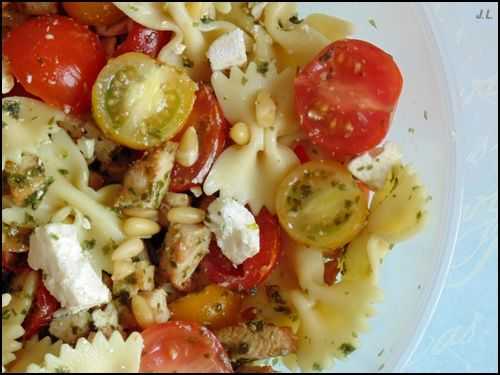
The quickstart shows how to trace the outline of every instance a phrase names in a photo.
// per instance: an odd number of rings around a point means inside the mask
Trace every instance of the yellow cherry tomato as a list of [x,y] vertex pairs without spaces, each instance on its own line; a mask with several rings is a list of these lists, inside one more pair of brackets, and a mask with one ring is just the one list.
[[226,288],[216,285],[209,285],[201,291],[197,293],[192,293],[178,299],[169,305],[172,315],[173,320],[193,321],[208,326],[213,329],[218,329],[235,324],[240,320],[239,316],[242,300],[240,295]]
[[278,187],[276,204],[278,216],[281,225],[293,239],[301,243],[323,248],[327,251],[342,247],[351,241],[360,231],[364,227],[368,213],[367,195],[363,192],[347,169],[342,165],[333,161],[312,161],[298,166],[288,174]]
[[94,119],[106,136],[118,143],[139,150],[153,147],[174,137],[182,128],[193,107],[197,86],[182,69],[160,63],[147,55],[135,52],[130,52],[111,59],[99,74],[92,91],[92,105]]

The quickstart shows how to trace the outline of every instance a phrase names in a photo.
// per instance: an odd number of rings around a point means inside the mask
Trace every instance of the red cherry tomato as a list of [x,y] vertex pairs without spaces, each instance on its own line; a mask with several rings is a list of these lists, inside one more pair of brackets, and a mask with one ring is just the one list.
[[78,24],[72,18],[56,15],[31,18],[8,34],[4,43],[4,54],[10,60],[12,72],[16,78],[28,92],[40,98],[49,104],[76,113],[82,113],[88,111],[90,107],[92,86],[99,72],[106,62],[104,51],[98,37],[85,26]]
[[144,347],[142,354],[140,372],[146,372],[167,373],[171,372],[190,373],[231,373],[232,369],[229,359],[217,337],[205,327],[193,322],[172,321],[152,326],[143,331]]
[[171,31],[159,31],[146,28],[139,24],[134,22],[132,28],[124,42],[119,45],[115,51],[114,56],[118,56],[128,52],[141,52],[155,58],[162,47],[167,44],[171,37]]
[[237,268],[224,256],[214,240],[210,244],[210,253],[206,256],[202,262],[202,268],[212,282],[219,284],[226,287],[240,291],[248,290],[255,287],[265,280],[277,263],[280,255],[280,229],[279,224],[275,216],[271,215],[267,209],[263,207],[256,219],[260,232],[260,250],[258,254],[253,257],[248,259]]
[[58,301],[50,294],[39,277],[34,303],[29,313],[23,323],[23,327],[25,330],[24,338],[28,339],[40,331],[44,327],[48,325],[52,319],[53,313],[59,309],[60,305]]
[[303,128],[312,142],[318,145],[337,160],[342,161],[347,157],[359,154],[376,146],[387,134],[391,118],[401,92],[403,80],[400,70],[390,55],[368,42],[357,40],[340,40],[329,45],[312,61],[301,70],[295,80],[295,96],[296,108]]
[[201,84],[197,94],[196,100],[192,111],[186,123],[185,127],[193,126],[197,132],[199,143],[199,155],[197,161],[190,167],[184,167],[176,163],[171,176],[170,190],[176,192],[183,192],[203,182],[217,156],[223,151],[228,137],[229,124],[223,115],[212,89],[207,85]]

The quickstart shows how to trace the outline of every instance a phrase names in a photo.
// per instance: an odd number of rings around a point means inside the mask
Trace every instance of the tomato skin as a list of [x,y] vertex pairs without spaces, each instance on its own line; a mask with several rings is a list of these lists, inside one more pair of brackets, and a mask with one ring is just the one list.
[[147,28],[133,21],[133,25],[125,41],[119,45],[115,51],[114,56],[118,56],[127,52],[141,52],[155,58],[162,47],[170,41],[172,35],[170,31],[158,31]]
[[194,322],[171,321],[150,327],[143,331],[144,347],[142,354],[140,372],[159,372],[166,373],[170,372],[201,373],[232,373],[232,367],[222,345],[214,334],[204,327]]
[[23,327],[25,330],[24,338],[28,339],[39,332],[44,327],[48,325],[52,319],[53,313],[60,308],[60,304],[48,291],[39,277],[34,303],[32,308],[23,323]]
[[90,103],[92,86],[99,72],[106,62],[104,51],[98,37],[86,27],[67,17],[56,15],[52,16],[42,16],[30,19],[10,32],[7,36],[4,43],[4,54],[10,60],[12,73],[24,88],[28,92],[40,98],[47,103],[76,114],[87,112],[90,107]]
[[400,71],[392,57],[377,47],[365,41],[349,39],[336,41],[328,46],[314,59],[300,71],[295,80],[295,104],[302,126],[310,140],[319,146],[336,160],[340,161],[375,147],[384,138],[388,131],[392,113],[395,108],[402,89],[403,79]]
[[202,184],[216,158],[222,153],[227,142],[229,129],[229,124],[224,116],[211,87],[205,84],[201,84],[199,88],[193,109],[185,125],[185,129],[192,125],[197,132],[199,143],[199,155],[197,161],[190,167],[184,167],[176,163],[173,169],[171,177],[170,190],[174,192],[184,192],[197,185]]
[[112,25],[125,17],[125,14],[110,2],[64,2],[63,5],[65,11],[74,19],[83,24],[95,26],[108,26]]
[[203,270],[211,281],[234,290],[243,291],[247,291],[255,287],[264,281],[277,264],[280,256],[280,229],[278,221],[276,217],[269,213],[267,209],[263,208],[256,218],[256,223],[258,224],[260,232],[260,252],[253,257],[248,259],[242,264],[236,268],[233,265],[222,253],[214,240],[210,245],[210,253],[204,259],[201,265]]
[[307,162],[310,161],[310,158],[303,144],[299,143],[293,148],[294,153],[295,153],[299,160],[302,164]]

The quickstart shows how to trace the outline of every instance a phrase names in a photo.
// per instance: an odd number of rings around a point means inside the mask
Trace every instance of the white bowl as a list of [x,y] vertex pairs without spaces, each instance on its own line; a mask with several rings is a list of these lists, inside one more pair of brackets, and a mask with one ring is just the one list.
[[[372,42],[394,56],[404,76],[404,88],[388,138],[401,146],[405,161],[413,165],[433,198],[430,204],[430,218],[424,231],[417,236],[397,246],[386,258],[383,265],[381,283],[385,296],[384,301],[376,306],[377,314],[370,321],[370,331],[362,336],[360,346],[346,361],[337,361],[334,372],[391,372],[402,371],[418,344],[431,318],[439,298],[450,265],[456,238],[460,205],[459,173],[462,169],[457,166],[454,115],[457,102],[454,97],[453,81],[443,64],[442,53],[436,42],[431,14],[424,6],[415,4],[333,3],[300,3],[299,10],[301,15],[312,13],[326,13],[350,20],[355,25],[356,31],[354,37]],[[368,21],[375,20],[376,28]]]

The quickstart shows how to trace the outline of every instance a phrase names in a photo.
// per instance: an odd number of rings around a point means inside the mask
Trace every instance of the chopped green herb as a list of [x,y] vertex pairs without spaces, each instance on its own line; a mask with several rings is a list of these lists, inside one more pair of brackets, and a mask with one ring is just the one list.
[[428,120],[428,114],[427,110],[424,110],[424,114],[423,115],[425,120]]
[[133,11],[139,11],[139,10],[136,6],[132,5],[129,5],[128,8]]
[[4,128],[8,126],[8,124],[6,122],[2,120],[2,128]]
[[289,21],[293,24],[299,24],[303,22],[304,20],[299,18],[298,15],[293,15],[293,16],[289,18]]
[[381,371],[385,366],[385,364],[381,364],[378,368],[378,371]]
[[215,20],[206,15],[205,15],[201,17],[200,20],[203,24],[208,24],[215,21]]
[[384,349],[381,349],[377,355],[379,357],[383,355],[384,351]]
[[321,365],[316,362],[314,362],[312,367],[314,371],[322,371],[322,369]]
[[12,118],[17,120],[19,119],[20,109],[20,103],[12,100],[5,100],[2,104],[2,111],[4,111],[8,113]]
[[58,169],[58,171],[61,175],[65,176],[69,174],[69,171],[66,169]]
[[82,246],[83,250],[89,250],[95,247],[96,243],[96,240],[94,239],[90,240],[84,240]]
[[192,68],[194,66],[194,62],[188,58],[184,56],[183,55],[182,60],[183,66],[187,68]]
[[52,239],[57,240],[59,240],[59,236],[53,233],[50,233],[49,235]]
[[418,222],[422,217],[423,214],[422,211],[418,211],[417,215],[416,216]]
[[241,79],[241,84],[244,85],[248,82],[248,78],[245,76],[244,75]]
[[352,344],[348,343],[344,343],[340,345],[339,350],[346,356],[350,354],[356,350],[356,349]]
[[13,310],[9,309],[3,309],[2,312],[2,320],[6,320],[10,318],[12,315]]
[[250,223],[252,224],[248,224],[246,225],[247,229],[252,230],[258,230],[259,228],[258,224],[256,223]]
[[376,29],[377,29],[377,25],[374,19],[369,19],[368,21],[371,26]]
[[409,128],[408,131],[410,134],[414,134],[415,133],[415,129],[413,128]]
[[257,72],[265,76],[269,69],[269,63],[266,61],[262,61],[257,63]]

